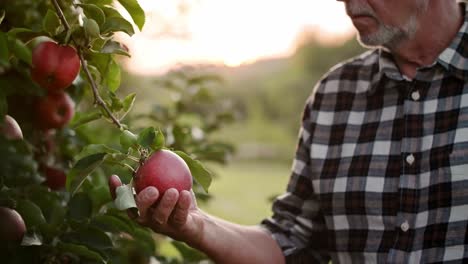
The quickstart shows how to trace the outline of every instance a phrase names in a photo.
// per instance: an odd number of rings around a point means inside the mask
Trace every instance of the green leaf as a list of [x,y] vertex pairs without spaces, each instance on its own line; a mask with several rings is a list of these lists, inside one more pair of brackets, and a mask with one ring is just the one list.
[[128,51],[121,43],[114,41],[110,40],[105,43],[100,52],[106,54],[114,54],[123,55],[128,57],[132,57],[131,56],[128,52]]
[[132,93],[128,95],[127,95],[123,101],[123,109],[124,113],[122,117],[121,115],[121,119],[122,119],[130,112],[133,107],[136,97],[136,93]]
[[105,262],[101,255],[98,253],[94,251],[89,249],[85,246],[71,243],[58,242],[57,247],[57,249],[61,251],[62,252],[67,252],[72,253],[80,257],[91,260],[96,261],[100,263],[105,263]]
[[7,36],[4,32],[0,32],[0,66],[8,66],[9,64],[9,57],[8,40]]
[[99,251],[112,248],[113,244],[111,240],[108,235],[107,235],[101,230],[96,227],[92,226],[86,226],[81,228],[78,228],[73,232],[66,234],[62,239],[67,242],[72,242],[85,245],[92,249],[99,250]]
[[99,25],[103,25],[105,21],[105,15],[101,8],[93,4],[81,4],[77,5],[80,6],[83,10],[86,16],[87,17],[95,20]]
[[66,211],[66,210],[59,201],[54,201],[54,202],[50,202],[47,207],[48,207],[49,214],[46,219],[48,224],[52,226],[53,228],[57,229],[63,222],[65,217]]
[[114,92],[119,88],[121,80],[121,72],[120,67],[112,58],[109,62],[108,67],[106,74],[104,78],[104,84],[110,91]]
[[125,130],[121,132],[119,139],[121,147],[126,151],[127,150],[130,148],[135,148],[139,145],[137,143],[138,137],[130,131],[129,130]]
[[[106,215],[109,215],[119,219],[121,221],[122,221],[128,225],[132,230],[133,231],[135,229],[141,228],[141,226],[135,222],[135,221],[128,217],[128,211],[121,211],[114,207],[109,207],[106,212]],[[138,209],[134,208],[128,210],[132,210],[137,213],[138,211]],[[132,183],[133,182],[128,183],[131,185]]]
[[187,164],[190,170],[193,177],[203,188],[207,193],[210,185],[211,185],[212,177],[210,172],[204,167],[202,163],[198,161],[193,159],[188,155],[185,153],[181,151],[175,151],[175,153],[179,155]]
[[121,5],[126,9],[132,18],[134,22],[138,27],[141,31],[145,23],[145,13],[136,0],[118,0]]
[[7,32],[8,36],[14,38],[18,38],[25,42],[29,42],[30,40],[40,36],[42,36],[45,34],[42,32],[35,32],[28,28],[13,28]]
[[101,77],[99,79],[101,84],[112,92],[116,91],[120,85],[121,77],[120,67],[113,59],[111,54],[93,54],[91,58],[90,63],[95,66],[98,70]]
[[68,217],[77,221],[82,221],[87,219],[91,216],[92,212],[92,202],[86,192],[81,192],[76,194],[76,195],[72,197],[68,205]]
[[147,254],[152,254],[155,250],[155,240],[152,235],[152,233],[150,230],[141,228],[135,228],[134,232],[132,234],[135,240],[138,241],[139,246],[141,246],[143,251],[146,251]]
[[15,27],[8,31],[7,35],[11,37],[15,37],[19,34],[24,33],[31,33],[35,32],[28,28],[17,28]]
[[[93,212],[97,212],[100,211],[103,206],[111,201],[111,197],[109,192],[109,188],[107,184],[103,184],[102,186],[95,187],[90,190],[87,191],[87,192],[89,196],[92,201],[93,207]],[[104,177],[98,177],[102,179]]]
[[63,198],[60,192],[52,192],[48,191],[46,187],[39,185],[35,185],[34,187],[28,188],[28,196],[30,200],[34,201],[34,203],[40,207],[48,225],[52,226],[54,230],[58,229],[61,224],[64,220],[65,211],[65,207],[63,205]]
[[121,163],[128,158],[128,155],[123,153],[114,153],[106,156],[105,161],[106,162],[112,164],[118,164],[123,166],[125,166]]
[[67,179],[67,184],[66,182],[67,189],[73,196],[89,174],[91,174],[103,161],[107,153],[98,153],[83,158],[78,161],[68,174]]
[[36,204],[29,200],[18,200],[16,209],[20,215],[21,215],[25,222],[29,230],[29,228],[31,228],[39,226],[45,223],[46,223],[44,216],[40,207],[36,205]]
[[100,35],[100,31],[99,26],[95,20],[93,19],[84,17],[83,20],[83,26],[85,31],[85,35],[90,39],[93,40],[101,37]]
[[91,44],[93,45],[86,51],[89,51],[91,53],[102,53],[101,51],[104,46],[108,41],[109,40],[105,38],[101,36],[102,37],[95,39]]
[[75,128],[93,121],[100,119],[102,116],[101,112],[94,110],[90,111],[92,112],[79,112],[75,113],[75,115],[72,120],[69,124],[70,127]]
[[116,188],[116,198],[114,202],[115,205],[118,210],[126,210],[130,208],[137,208],[136,203],[134,198],[133,189],[130,183],[127,185],[122,185]]
[[33,64],[32,63],[32,55],[30,50],[23,42],[18,39],[14,38],[9,38],[9,49],[15,56],[16,57],[29,65]]
[[116,233],[124,232],[129,233],[133,231],[132,227],[125,222],[119,218],[115,217],[111,215],[99,215],[95,217],[94,217],[91,223],[93,225],[105,231]]
[[164,148],[165,146],[165,139],[164,135],[160,129],[157,132],[155,140],[153,142],[152,147],[154,150],[158,150]]
[[100,0],[99,3],[101,5],[110,5],[114,4],[114,1],[112,0]]
[[85,146],[82,150],[77,156],[76,159],[79,160],[85,157],[90,156],[96,154],[104,153],[108,154],[119,153],[119,151],[103,144],[92,144]]
[[130,36],[131,36],[135,33],[132,24],[123,18],[119,17],[107,17],[106,21],[102,27],[102,33],[111,33],[121,31],[126,33]]
[[109,101],[108,104],[112,112],[118,112],[122,110],[123,106],[123,102],[117,96],[114,92],[110,91],[109,94],[110,103]]
[[151,148],[152,145],[156,137],[156,132],[154,128],[155,127],[148,127],[140,132],[138,136],[138,144],[145,148]]
[[49,9],[48,9],[46,14],[43,20],[43,30],[49,34],[50,36],[54,36],[60,33],[63,29],[62,25],[61,27],[61,22],[57,14],[53,11]]
[[122,16],[117,9],[109,5],[102,5],[100,4],[99,6],[105,14],[106,18],[107,19],[111,17],[116,17],[123,18]]
[[[101,84],[102,79],[102,75],[100,69],[97,67],[93,65],[88,64],[88,70],[90,71],[91,75],[97,84]],[[96,56],[93,56],[93,60],[94,58]],[[101,55],[99,54],[94,54],[97,55]],[[94,64],[94,61],[93,62]]]

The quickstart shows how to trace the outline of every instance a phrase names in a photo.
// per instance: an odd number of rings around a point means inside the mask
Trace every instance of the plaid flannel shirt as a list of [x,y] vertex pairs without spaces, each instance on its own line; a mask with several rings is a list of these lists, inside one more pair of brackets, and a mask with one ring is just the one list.
[[332,69],[316,86],[305,107],[296,155],[292,168],[292,174],[285,194],[277,198],[273,205],[273,217],[263,220],[262,225],[268,229],[283,251],[289,263],[360,263],[468,263],[468,22],[468,15],[450,46],[444,50],[432,65],[418,69],[416,77],[410,80],[401,75],[394,63],[390,54],[380,49],[367,52]]

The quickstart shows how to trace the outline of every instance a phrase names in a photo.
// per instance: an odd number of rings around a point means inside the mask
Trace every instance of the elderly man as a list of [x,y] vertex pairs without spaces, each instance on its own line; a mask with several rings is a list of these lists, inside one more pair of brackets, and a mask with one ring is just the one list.
[[[197,208],[194,198],[187,190],[180,193],[173,189],[166,192],[155,209],[149,209],[160,194],[151,186],[138,194],[137,201],[141,214],[137,221],[203,251],[217,263],[326,263],[330,261],[340,263],[424,263],[439,262],[462,263],[468,261],[468,23],[465,4],[450,0],[343,0],[346,10],[358,32],[359,41],[372,49],[358,57],[336,66],[317,84],[306,105],[291,177],[285,194],[277,198],[273,205],[273,216],[257,226],[247,227],[227,222],[208,215]],[[111,189],[120,184],[117,176],[111,176]]]

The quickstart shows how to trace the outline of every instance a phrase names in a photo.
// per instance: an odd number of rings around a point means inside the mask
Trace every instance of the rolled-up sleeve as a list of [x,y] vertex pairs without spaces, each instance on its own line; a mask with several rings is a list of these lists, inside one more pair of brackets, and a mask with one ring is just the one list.
[[319,201],[313,189],[312,180],[310,165],[310,144],[313,125],[310,119],[310,113],[312,106],[311,100],[309,100],[304,110],[302,121],[302,125],[299,132],[298,141],[295,158],[292,166],[292,170],[286,193],[276,198],[272,206],[273,216],[262,221],[261,225],[271,232],[273,238],[277,241],[285,256],[288,263],[328,263],[329,257],[322,252],[327,243],[326,238],[324,221],[320,211]]

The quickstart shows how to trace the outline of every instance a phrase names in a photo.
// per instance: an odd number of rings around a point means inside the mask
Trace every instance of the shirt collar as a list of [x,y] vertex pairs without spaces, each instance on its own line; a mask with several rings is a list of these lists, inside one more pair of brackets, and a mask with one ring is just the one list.
[[[463,24],[460,28],[455,38],[447,48],[441,52],[436,61],[432,66],[438,63],[444,67],[449,72],[462,79],[468,79],[468,15],[465,15]],[[373,81],[374,85],[373,86],[377,85],[379,80],[384,76],[397,81],[407,80],[400,72],[395,63],[392,54],[384,49],[380,48],[378,51],[379,58],[378,59],[378,73],[376,77]],[[468,5],[464,3],[459,3],[464,10],[464,14],[468,14]]]
[[400,72],[395,62],[391,53],[380,47],[379,52],[379,72],[381,76],[384,75],[389,78],[392,79],[397,80],[399,81],[404,79],[403,75]]
[[391,53],[381,48],[377,49],[374,53],[377,58],[376,66],[377,66],[375,74],[373,74],[369,88],[367,92],[372,95],[379,87],[383,87],[380,83],[385,79],[391,79],[400,81],[404,79],[396,65],[394,61]]
[[446,70],[452,73],[456,76],[461,79],[468,79],[468,15],[466,15],[468,10],[468,6],[464,3],[460,3],[464,10],[464,20],[463,24],[452,42],[439,56],[437,60]]

